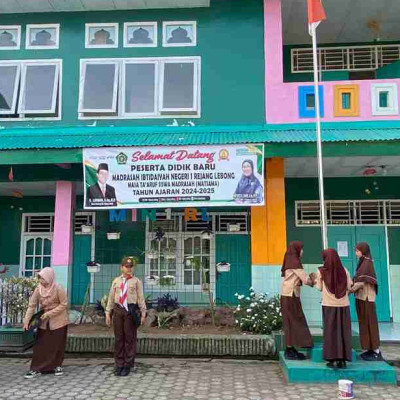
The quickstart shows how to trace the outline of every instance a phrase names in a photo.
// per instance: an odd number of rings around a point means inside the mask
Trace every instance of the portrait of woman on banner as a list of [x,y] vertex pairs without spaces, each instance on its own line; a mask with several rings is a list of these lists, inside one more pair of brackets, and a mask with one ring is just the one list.
[[253,204],[259,204],[263,202],[263,188],[259,180],[254,173],[254,164],[252,160],[247,159],[242,162],[242,176],[238,184],[234,193],[234,199],[236,203]]

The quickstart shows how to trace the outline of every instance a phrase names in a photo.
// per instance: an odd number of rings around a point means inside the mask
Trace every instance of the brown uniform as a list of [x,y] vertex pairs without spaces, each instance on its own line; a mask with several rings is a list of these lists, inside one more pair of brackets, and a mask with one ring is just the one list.
[[[121,302],[121,298],[122,292],[121,288],[125,278],[121,276],[114,279],[110,289],[106,311],[107,314],[112,315],[115,340],[115,359],[117,367],[133,367],[136,355],[137,341],[137,325],[133,324],[133,319]],[[127,302],[124,304],[137,304],[143,316],[146,312],[146,306],[143,293],[143,286],[141,281],[137,277],[133,277],[127,280],[127,290],[126,288]]]

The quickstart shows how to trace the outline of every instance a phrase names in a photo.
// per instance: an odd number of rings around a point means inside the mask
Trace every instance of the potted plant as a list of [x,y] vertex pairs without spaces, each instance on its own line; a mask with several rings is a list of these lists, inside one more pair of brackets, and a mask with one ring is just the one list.
[[231,264],[227,262],[219,262],[221,263],[217,263],[217,271],[220,272],[229,272],[230,270]]
[[121,232],[107,232],[107,239],[110,240],[119,240],[120,238]]
[[212,238],[213,232],[209,229],[202,231],[201,234],[201,238],[205,240],[210,240]]
[[168,260],[171,260],[176,259],[176,253],[174,249],[172,248],[167,248],[163,253],[163,257]]
[[160,258],[159,257],[159,253],[156,250],[152,249],[148,251],[147,250],[146,254],[149,260],[156,259]]
[[0,316],[5,317],[7,322],[5,326],[0,327],[0,350],[5,351],[16,351],[14,352],[24,351],[32,345],[34,340],[33,333],[28,331],[26,332],[22,331],[23,319],[27,310],[30,297],[38,284],[37,278],[12,277],[3,281],[0,285],[0,291],[4,308],[7,312]]
[[164,276],[159,278],[159,280],[158,284],[162,287],[174,286],[176,282],[175,280],[175,276],[170,275],[166,275]]
[[102,265],[94,261],[91,261],[86,264],[88,273],[96,273],[100,272],[101,266]]
[[158,276],[154,275],[150,275],[145,278],[145,282],[146,280],[147,285],[149,285],[153,286],[158,284],[160,278]]
[[86,225],[82,225],[81,228],[81,232],[85,234],[91,234],[93,232],[93,228],[95,228],[91,225],[90,224]]

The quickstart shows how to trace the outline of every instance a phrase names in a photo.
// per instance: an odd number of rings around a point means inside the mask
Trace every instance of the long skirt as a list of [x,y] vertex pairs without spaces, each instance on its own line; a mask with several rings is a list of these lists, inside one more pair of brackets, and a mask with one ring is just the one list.
[[41,372],[53,372],[56,367],[61,367],[63,363],[67,338],[68,325],[63,327],[55,330],[45,329],[38,329],[38,337],[33,349],[33,355],[31,365],[31,370]]
[[115,359],[117,367],[133,367],[135,360],[137,348],[137,326],[134,325],[132,316],[123,308],[115,304],[113,311],[113,324],[115,339]]
[[330,361],[340,360],[347,361],[352,361],[351,330],[350,307],[334,307],[322,306],[323,318],[323,359]]
[[361,347],[365,350],[375,350],[379,348],[380,344],[380,340],[378,324],[376,310],[376,306],[374,302],[365,301],[356,299],[356,309],[358,317],[359,326]]
[[313,341],[301,304],[300,298],[293,295],[292,297],[286,296],[281,296],[281,311],[283,319],[283,328],[285,336],[285,341],[286,347],[296,347],[311,348],[313,345]]

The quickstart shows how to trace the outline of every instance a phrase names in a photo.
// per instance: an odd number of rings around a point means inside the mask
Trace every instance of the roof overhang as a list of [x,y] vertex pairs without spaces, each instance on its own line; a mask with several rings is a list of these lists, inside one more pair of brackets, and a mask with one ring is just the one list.
[[11,13],[24,13],[47,12],[68,12],[91,11],[114,10],[129,10],[152,9],[181,8],[210,7],[210,0],[31,0],[27,1],[15,0],[0,0],[0,14]]

